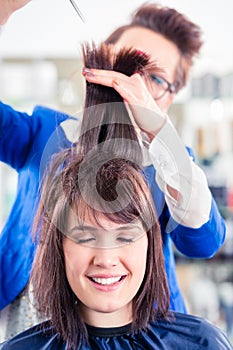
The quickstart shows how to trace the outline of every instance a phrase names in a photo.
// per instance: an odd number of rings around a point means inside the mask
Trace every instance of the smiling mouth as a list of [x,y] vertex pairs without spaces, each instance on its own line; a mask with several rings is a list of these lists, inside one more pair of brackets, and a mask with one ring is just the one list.
[[126,278],[126,275],[124,275],[122,276],[106,278],[90,277],[88,278],[92,281],[100,285],[105,285],[103,286],[108,285],[106,286],[112,285],[116,283],[121,281]]

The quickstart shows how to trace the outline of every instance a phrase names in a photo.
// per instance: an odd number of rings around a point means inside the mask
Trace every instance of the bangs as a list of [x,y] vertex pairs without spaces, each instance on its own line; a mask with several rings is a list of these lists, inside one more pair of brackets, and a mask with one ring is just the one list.
[[140,221],[147,232],[155,223],[155,211],[151,198],[148,198],[147,189],[147,184],[142,174],[135,165],[123,159],[113,159],[100,166],[94,177],[90,170],[78,179],[79,187],[79,191],[77,191],[70,205],[80,225],[88,222],[99,227],[103,227],[102,222],[104,220],[112,222],[116,224],[131,224]]

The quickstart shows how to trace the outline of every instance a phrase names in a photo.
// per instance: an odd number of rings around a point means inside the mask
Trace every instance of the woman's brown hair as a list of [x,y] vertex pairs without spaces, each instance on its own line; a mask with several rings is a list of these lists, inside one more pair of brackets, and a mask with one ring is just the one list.
[[[100,225],[102,217],[117,223],[126,223],[139,219],[145,227],[148,239],[147,265],[143,282],[133,301],[133,316],[132,329],[136,331],[142,328],[146,329],[150,320],[161,317],[167,317],[169,304],[169,293],[164,266],[161,235],[158,221],[153,202],[147,182],[142,174],[140,161],[136,155],[139,148],[134,130],[130,123],[110,123],[122,113],[128,118],[123,102],[112,88],[104,89],[89,83],[87,87],[86,109],[94,105],[94,101],[104,103],[110,101],[112,115],[108,117],[108,121],[103,129],[101,124],[95,126],[90,140],[88,119],[94,116],[88,111],[84,113],[83,126],[84,131],[78,144],[57,156],[49,169],[48,176],[44,184],[35,224],[35,231],[37,235],[38,245],[31,278],[37,307],[42,314],[49,318],[53,331],[59,335],[66,342],[69,349],[81,348],[88,340],[87,330],[79,310],[79,301],[69,285],[66,275],[63,248],[63,241],[67,223],[67,217],[70,210],[74,210],[80,220],[85,219],[86,215]],[[123,67],[131,67],[132,59],[135,71],[143,69],[148,63],[148,58],[139,57],[140,53],[131,50],[123,51],[113,59],[109,50],[103,47],[91,49],[88,45],[84,47],[84,58],[86,65],[90,64],[93,68],[93,59],[97,68],[105,68],[107,64],[112,70],[112,64],[118,64],[122,71]],[[126,136],[129,140],[128,146],[129,150],[122,149],[122,155],[117,151],[118,145],[114,146],[115,132],[118,138]],[[100,118],[99,123],[103,122],[106,111],[101,108],[101,116],[97,112],[94,117]],[[114,105],[111,100],[117,100],[117,112],[114,112]],[[109,149],[107,140],[112,141],[112,145]],[[130,151],[135,156],[129,158]],[[100,142],[101,149],[97,147]],[[97,210],[96,204],[100,205]]]

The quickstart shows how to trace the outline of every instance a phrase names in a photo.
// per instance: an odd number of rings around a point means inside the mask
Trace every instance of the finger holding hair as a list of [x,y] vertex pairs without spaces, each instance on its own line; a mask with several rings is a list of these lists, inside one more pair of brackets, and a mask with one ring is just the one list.
[[150,139],[153,139],[166,122],[167,117],[159,108],[149,91],[141,74],[137,73],[129,77],[121,73],[113,71],[84,68],[83,75],[88,82],[102,85],[112,87],[120,94],[122,98],[127,104],[129,106],[134,118],[134,120],[141,130],[147,133]]

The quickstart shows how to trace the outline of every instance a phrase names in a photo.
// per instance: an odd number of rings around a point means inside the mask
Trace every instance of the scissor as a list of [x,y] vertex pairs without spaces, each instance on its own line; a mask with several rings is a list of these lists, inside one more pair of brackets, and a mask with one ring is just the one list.
[[75,1],[76,0],[70,0],[71,3],[77,13],[83,22],[85,22],[85,19],[80,10],[78,7],[78,6]]

